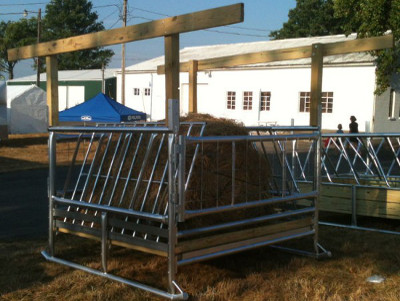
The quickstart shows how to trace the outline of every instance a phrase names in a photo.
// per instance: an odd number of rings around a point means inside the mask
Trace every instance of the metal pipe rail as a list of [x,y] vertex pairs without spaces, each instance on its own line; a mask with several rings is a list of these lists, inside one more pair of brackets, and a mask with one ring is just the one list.
[[[313,145],[319,141],[319,132],[314,128],[300,128],[306,132],[282,135],[202,137],[206,124],[199,122],[186,122],[180,126],[164,127],[156,123],[143,124],[139,126],[127,124],[90,127],[50,127],[49,144],[49,248],[43,255],[46,259],[124,283],[170,299],[184,299],[188,297],[175,282],[177,266],[306,236],[314,236],[314,253],[316,257],[328,255],[318,244],[318,184],[309,192],[303,192],[297,189],[286,158],[288,154],[287,145],[299,140],[308,145]],[[167,257],[168,263],[168,292],[107,273],[108,247],[113,244],[127,247]],[[76,234],[85,237],[100,240],[102,272],[55,257],[55,232]],[[56,194],[57,144],[57,136],[66,133],[77,133],[75,148],[62,191]],[[215,178],[216,198],[205,189],[206,182]],[[201,222],[218,214],[226,216],[211,224]],[[283,165],[275,166],[276,156]],[[315,172],[312,181],[318,181],[318,176]],[[236,215],[237,211],[246,215]],[[220,188],[225,187],[227,194]],[[205,167],[205,159],[209,165]]]
[[[397,200],[400,200],[400,133],[359,133],[355,134],[345,133],[325,133],[320,136],[323,142],[321,146],[321,198],[320,205],[322,211],[329,211],[346,213],[351,215],[351,225],[346,225],[323,221],[319,224],[332,225],[356,229],[399,234],[398,232],[374,228],[358,226],[358,215],[395,219],[400,219],[400,205]],[[312,154],[314,150],[312,146],[308,149],[298,141],[294,141],[292,151],[288,153],[285,163],[293,177],[292,179],[300,191],[310,189],[311,184],[307,185],[313,178],[313,167]],[[288,132],[292,133],[296,131],[290,127],[264,127],[264,132],[254,128],[249,128],[259,135],[268,132],[272,135]],[[331,201],[334,196],[336,206]]]

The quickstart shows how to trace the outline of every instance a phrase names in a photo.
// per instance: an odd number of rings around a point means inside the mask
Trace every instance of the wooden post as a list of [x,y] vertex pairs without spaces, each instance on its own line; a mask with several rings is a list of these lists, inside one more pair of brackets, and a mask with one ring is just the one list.
[[322,92],[322,82],[323,60],[323,44],[314,44],[310,47],[312,47],[311,64],[311,82],[310,105],[310,126],[321,126],[322,118],[321,96]]
[[196,60],[191,60],[189,66],[189,113],[197,113],[197,81],[198,61]]
[[168,125],[168,99],[177,99],[179,102],[179,34],[175,34],[167,36],[166,35],[164,40],[165,46],[165,86],[166,98],[165,105],[166,125]]
[[47,100],[49,119],[49,126],[54,126],[58,125],[59,121],[59,115],[58,117],[59,112],[58,99],[58,73],[57,58],[54,54],[53,56],[46,56],[46,63],[47,85]]

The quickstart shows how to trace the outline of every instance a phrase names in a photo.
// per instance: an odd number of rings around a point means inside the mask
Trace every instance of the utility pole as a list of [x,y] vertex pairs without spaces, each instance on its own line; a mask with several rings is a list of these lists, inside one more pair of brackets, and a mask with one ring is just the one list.
[[[121,78],[122,76],[121,85],[121,102],[124,106],[125,104],[125,43],[123,43],[122,46],[122,54],[121,73]],[[124,0],[123,5],[123,26],[126,27],[127,23],[127,0]]]
[[[40,43],[41,33],[41,11],[40,7],[38,12],[37,27],[37,41],[38,45]],[[36,84],[38,88],[40,85],[40,58],[38,55],[37,60],[37,73]]]

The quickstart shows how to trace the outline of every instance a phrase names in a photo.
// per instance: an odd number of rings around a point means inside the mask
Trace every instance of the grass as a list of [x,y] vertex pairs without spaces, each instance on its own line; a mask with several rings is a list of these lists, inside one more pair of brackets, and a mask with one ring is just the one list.
[[[400,238],[392,235],[345,230],[329,227],[322,227],[320,241],[326,247],[333,252],[333,258],[320,260],[298,256],[278,251],[267,247],[190,265],[179,268],[177,281],[191,296],[191,300],[323,300],[331,301],[373,300],[396,301],[400,299],[400,254],[398,250]],[[0,276],[0,300],[161,300],[149,294],[130,287],[76,270],[46,261],[40,256],[40,251],[45,248],[46,240],[44,239],[12,241],[0,243],[0,261],[3,267]],[[117,247],[112,247],[109,265],[110,272],[115,273],[162,288],[166,286],[167,261],[163,258]],[[100,243],[66,235],[59,235],[56,242],[57,252],[61,257],[81,262],[92,268],[100,268]],[[367,278],[376,274],[385,277],[385,281],[379,284],[366,282]],[[309,246],[312,242],[302,239],[291,244],[300,248]]]
[[[332,258],[320,260],[298,256],[272,249],[267,247],[180,267],[178,271],[177,282],[191,296],[189,300],[263,300],[352,301],[367,300],[400,301],[400,254],[398,250],[400,243],[400,236],[320,226],[320,243],[334,254]],[[152,295],[116,282],[46,261],[39,252],[46,248],[47,238],[19,239],[0,242],[0,300],[163,300]],[[163,258],[113,246],[110,251],[109,272],[165,289],[167,280],[167,261]],[[3,172],[14,170],[47,166],[47,153],[46,136],[20,137],[0,142],[0,164]],[[56,254],[63,258],[79,262],[93,268],[100,268],[100,243],[63,234],[56,237]],[[291,246],[307,250],[313,244],[308,238],[290,242]],[[379,284],[366,282],[367,278],[376,274],[385,277],[385,281]],[[395,230],[400,230],[399,221],[384,221]],[[2,166],[8,160],[8,166]]]

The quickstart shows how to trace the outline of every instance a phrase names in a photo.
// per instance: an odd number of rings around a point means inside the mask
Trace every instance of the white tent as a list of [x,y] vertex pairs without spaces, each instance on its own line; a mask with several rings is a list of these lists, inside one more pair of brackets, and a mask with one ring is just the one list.
[[7,86],[7,99],[8,117],[9,133],[13,134],[34,133],[42,133],[47,132],[48,124],[48,111],[45,91],[35,85],[29,86]]

